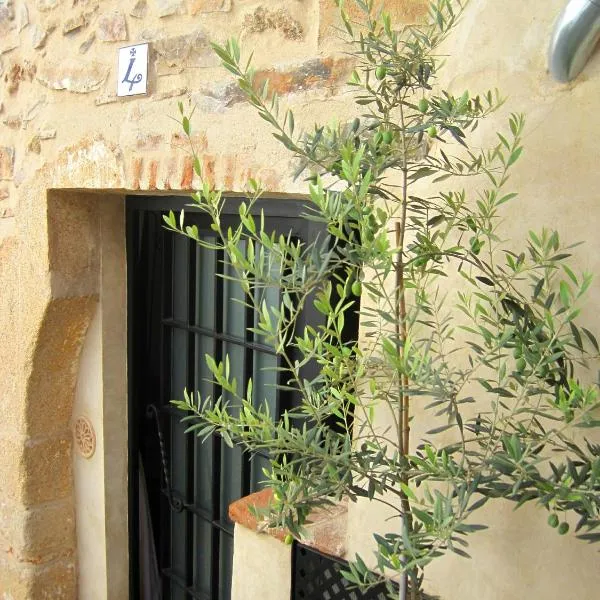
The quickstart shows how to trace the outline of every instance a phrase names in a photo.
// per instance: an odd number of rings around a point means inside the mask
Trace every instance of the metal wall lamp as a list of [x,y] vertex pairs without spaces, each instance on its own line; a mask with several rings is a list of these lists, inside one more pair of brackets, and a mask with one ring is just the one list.
[[588,61],[600,37],[600,0],[570,0],[563,10],[555,26],[549,53],[549,69],[552,76],[557,80],[565,83],[570,81],[579,75]]

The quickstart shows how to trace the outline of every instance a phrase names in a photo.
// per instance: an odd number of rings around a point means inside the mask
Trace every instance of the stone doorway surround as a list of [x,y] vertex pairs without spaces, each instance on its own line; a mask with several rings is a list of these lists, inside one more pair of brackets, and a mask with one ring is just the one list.
[[[12,283],[0,297],[0,326],[6,337],[0,348],[0,379],[11,393],[0,398],[3,421],[0,449],[0,478],[6,483],[0,507],[0,559],[0,589],[12,599],[128,598],[127,475],[127,388],[125,230],[125,196],[134,193],[187,193],[196,185],[188,156],[167,156],[164,161],[153,161],[145,177],[138,159],[125,160],[119,148],[97,137],[64,150],[54,162],[40,169],[29,188],[23,191],[14,240],[0,247],[0,277]],[[242,190],[248,175],[247,166],[234,167],[226,157],[211,170],[212,183],[230,190]],[[82,416],[95,428],[95,453],[86,459],[73,446],[73,423]],[[274,177],[270,166],[271,183],[265,191],[276,194],[282,189],[297,195],[302,183],[292,181],[287,173]]]

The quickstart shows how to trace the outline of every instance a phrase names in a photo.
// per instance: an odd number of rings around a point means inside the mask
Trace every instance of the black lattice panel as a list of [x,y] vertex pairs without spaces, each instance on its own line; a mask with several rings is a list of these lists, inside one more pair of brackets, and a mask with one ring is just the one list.
[[356,589],[348,589],[349,585],[341,575],[341,570],[345,567],[345,563],[322,554],[300,544],[296,544],[294,549],[292,591],[292,600],[387,600],[385,585],[382,584],[364,593]]

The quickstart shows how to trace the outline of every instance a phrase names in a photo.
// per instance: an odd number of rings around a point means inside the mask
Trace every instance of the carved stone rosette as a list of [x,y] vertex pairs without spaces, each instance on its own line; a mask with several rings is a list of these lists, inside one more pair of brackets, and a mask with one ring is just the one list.
[[95,452],[96,446],[96,435],[92,424],[88,418],[84,416],[79,416],[74,424],[74,438],[75,446],[81,456],[87,459],[91,458]]

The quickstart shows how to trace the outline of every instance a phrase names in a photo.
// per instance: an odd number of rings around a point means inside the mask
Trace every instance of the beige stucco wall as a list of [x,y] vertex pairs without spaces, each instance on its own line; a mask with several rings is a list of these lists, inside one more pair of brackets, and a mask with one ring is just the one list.
[[[576,264],[580,269],[597,273],[600,266],[600,243],[597,233],[600,204],[598,162],[598,133],[600,129],[600,53],[596,53],[581,76],[571,84],[563,85],[554,82],[547,73],[547,54],[553,22],[566,2],[560,0],[521,2],[515,1],[477,0],[471,3],[459,27],[443,48],[448,57],[441,83],[457,94],[468,88],[471,94],[498,88],[507,101],[502,109],[478,130],[472,142],[476,146],[493,141],[496,131],[506,128],[510,112],[525,112],[527,124],[523,140],[524,154],[512,173],[508,187],[521,195],[506,207],[505,238],[525,241],[529,229],[558,228],[564,244],[584,241],[584,245],[574,250]],[[471,561],[451,555],[427,567],[425,583],[426,589],[446,600],[482,599],[494,600],[597,598],[600,587],[597,550],[570,537],[562,538],[546,525],[546,514],[529,505],[515,512],[509,503],[490,503],[475,520],[490,525],[490,530],[469,538]],[[363,524],[372,523],[374,529],[387,530],[386,511],[361,503],[349,509],[349,555],[371,545],[370,532]],[[596,332],[599,326],[597,306],[600,301],[600,283],[596,280],[590,291],[583,317]],[[413,424],[413,443],[418,441],[419,433],[432,427],[418,416]],[[598,364],[591,365],[592,377],[598,370]],[[474,182],[467,185],[467,190],[477,188]]]
[[[350,65],[331,26],[334,12],[331,0],[133,0],[126,2],[87,0],[0,0],[0,331],[0,415],[0,599],[72,598],[96,586],[99,597],[121,598],[126,585],[126,390],[124,321],[123,196],[126,191],[154,192],[190,190],[196,181],[174,117],[178,100],[197,107],[193,122],[194,140],[209,179],[227,191],[241,192],[248,176],[259,177],[273,195],[304,193],[302,182],[292,180],[289,157],[270,136],[267,127],[234,92],[230,79],[211,54],[207,41],[239,34],[245,47],[255,49],[256,64],[295,110],[298,125],[353,115],[344,82]],[[448,44],[448,85],[455,90],[499,87],[509,98],[504,111],[527,112],[526,152],[512,180],[522,195],[510,216],[511,235],[520,236],[533,224],[558,225],[570,239],[588,241],[578,253],[582,267],[598,271],[600,256],[596,233],[596,131],[600,126],[600,57],[596,56],[574,85],[555,85],[545,72],[545,55],[553,22],[564,0],[473,0],[462,23]],[[596,553],[572,540],[558,540],[535,514],[523,511],[515,516],[506,509],[489,515],[498,526],[473,544],[473,562],[443,562],[428,573],[430,585],[446,599],[595,598],[599,581]],[[151,42],[149,96],[126,99],[115,98],[117,47],[144,40]],[[80,413],[89,417],[96,429],[99,447],[90,461],[73,454],[70,426]],[[350,506],[349,551],[365,548],[369,521],[382,520],[383,515]],[[422,16],[424,0],[392,0],[388,3],[401,18],[411,21]],[[236,556],[251,556],[265,544],[250,534],[236,538]],[[249,577],[255,567],[246,560],[236,562],[237,582]],[[592,307],[600,297],[600,286],[591,291]],[[498,114],[487,132],[504,119]],[[285,562],[286,546],[277,560]]]
[[246,600],[252,598],[264,600],[280,600],[289,598],[291,590],[291,546],[285,544],[271,536],[258,534],[236,523],[234,534],[234,565],[232,581],[232,600]]

